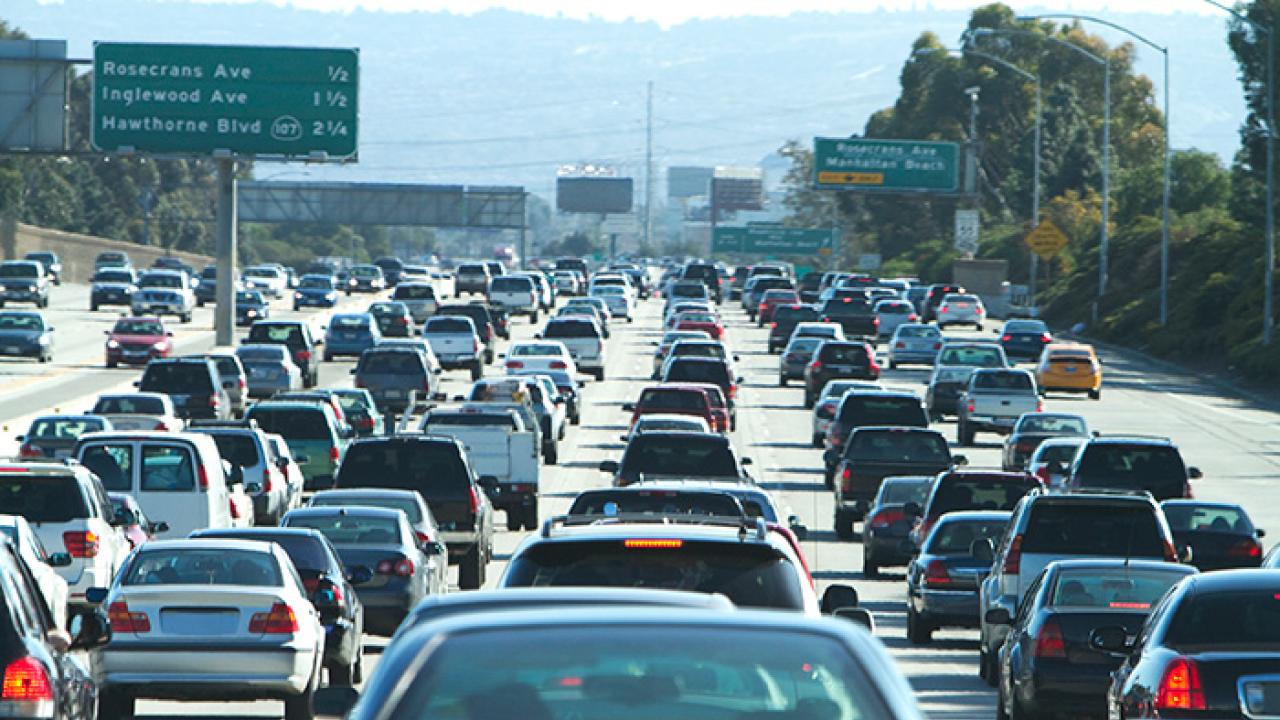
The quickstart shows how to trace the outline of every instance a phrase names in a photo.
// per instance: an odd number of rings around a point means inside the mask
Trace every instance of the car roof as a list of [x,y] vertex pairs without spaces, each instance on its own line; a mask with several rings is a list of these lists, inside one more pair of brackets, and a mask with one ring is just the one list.
[[644,432],[629,442],[635,442],[642,438],[646,442],[655,442],[661,440],[676,442],[695,442],[732,446],[728,437],[715,432],[693,433],[681,431],[668,431],[656,430]]
[[251,541],[265,542],[248,536],[283,536],[323,538],[323,534],[313,528],[297,527],[253,526],[251,527],[205,528],[192,533],[189,539],[243,539]]
[[1089,557],[1058,560],[1050,562],[1045,568],[1056,568],[1060,570],[1095,570],[1118,569],[1145,570],[1166,571],[1190,575],[1196,573],[1197,569],[1191,565],[1139,558],[1101,557]]
[[1009,521],[1012,516],[1012,511],[997,511],[983,510],[979,511],[970,510],[966,511],[954,511],[945,513],[939,517],[937,527],[946,524],[956,522],[972,522]]
[[168,540],[149,540],[144,546],[139,548],[139,552],[193,549],[210,549],[252,551],[267,553],[272,553],[272,544],[267,542],[254,540],[223,538],[183,538]]
[[398,509],[369,506],[353,505],[343,506],[305,506],[291,510],[287,513],[287,517],[297,517],[322,516],[326,517],[348,515],[353,516],[374,517],[386,519],[397,519],[404,516],[404,512]]
[[1228,502],[1218,502],[1194,499],[1195,498],[1174,498],[1159,502],[1162,507],[1166,505],[1175,506],[1202,507],[1230,509],[1243,509],[1240,504]]
[[371,488],[336,488],[317,491],[312,497],[356,497],[398,499],[407,499],[417,502],[421,497],[417,491],[412,490]]
[[1248,569],[1220,570],[1208,573],[1198,574],[1193,578],[1185,581],[1192,584],[1191,590],[1197,593],[1265,589],[1269,592],[1280,584],[1280,570],[1250,568]]
[[1171,439],[1162,437],[1147,436],[1113,435],[1106,435],[1087,439],[1089,445],[1097,444],[1110,445],[1143,445],[1154,446],[1173,447],[1174,445]]

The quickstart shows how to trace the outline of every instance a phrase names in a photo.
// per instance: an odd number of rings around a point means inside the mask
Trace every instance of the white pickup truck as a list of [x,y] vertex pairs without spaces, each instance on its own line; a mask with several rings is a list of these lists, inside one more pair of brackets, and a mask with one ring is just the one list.
[[428,319],[423,330],[423,336],[439,363],[442,369],[466,368],[470,370],[472,380],[478,380],[483,374],[483,345],[473,321],[467,316],[434,316]]
[[539,291],[532,279],[522,275],[500,275],[492,278],[489,284],[487,294],[488,304],[511,315],[528,315],[532,324],[539,321],[542,299]]
[[603,332],[594,320],[581,316],[558,316],[548,322],[543,331],[535,336],[540,339],[559,341],[567,347],[579,372],[592,374],[597,381],[604,381],[606,354]]
[[961,446],[972,445],[977,432],[982,431],[1005,435],[1011,432],[1018,419],[1024,414],[1043,411],[1043,402],[1038,393],[1035,377],[1028,371],[1021,369],[983,369],[975,370],[971,375],[967,386],[957,400],[957,441]]
[[506,510],[508,530],[535,530],[538,525],[537,503],[540,472],[537,429],[527,429],[519,414],[507,404],[493,403],[469,403],[462,406],[431,410],[424,417],[420,426],[421,432],[455,438],[466,447],[471,466],[478,477],[492,476],[497,479],[496,486],[485,488],[496,509]]

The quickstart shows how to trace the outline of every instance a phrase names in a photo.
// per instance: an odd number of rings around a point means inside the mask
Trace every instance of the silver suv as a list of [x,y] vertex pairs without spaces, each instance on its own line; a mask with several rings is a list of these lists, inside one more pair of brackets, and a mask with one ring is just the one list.
[[1048,494],[1042,490],[1033,490],[1015,506],[1010,523],[997,546],[989,540],[976,541],[973,548],[975,557],[992,560],[991,571],[980,587],[979,608],[980,623],[979,674],[992,685],[996,679],[995,663],[997,654],[1009,631],[1009,625],[987,622],[987,614],[1000,607],[1015,616],[1029,586],[1050,562],[1069,559],[1103,557],[1150,559],[1178,562],[1171,531],[1158,504],[1149,493],[1092,493]]

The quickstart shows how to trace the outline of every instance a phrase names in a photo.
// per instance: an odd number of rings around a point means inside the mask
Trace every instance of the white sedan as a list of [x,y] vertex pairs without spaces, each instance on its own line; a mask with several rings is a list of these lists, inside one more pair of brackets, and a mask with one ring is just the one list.
[[47,553],[43,545],[24,517],[0,514],[0,534],[8,538],[30,569],[58,627],[66,630],[67,618],[68,584],[53,568],[71,565],[71,556],[65,552]]
[[506,355],[505,368],[509,374],[531,374],[544,373],[553,370],[567,371],[573,377],[579,372],[570,352],[563,342],[544,340],[545,341],[522,342],[512,344]]
[[315,692],[320,682],[325,630],[288,556],[276,543],[223,539],[185,539],[148,542],[133,553],[109,589],[91,590],[89,600],[106,606],[113,636],[98,660],[100,717],[132,718],[136,697],[178,700],[215,700],[283,699],[285,720],[312,720]]
[[617,285],[604,285],[595,287],[591,291],[591,296],[601,298],[606,304],[612,317],[625,317],[629,323],[634,321],[633,300],[631,295],[627,288]]

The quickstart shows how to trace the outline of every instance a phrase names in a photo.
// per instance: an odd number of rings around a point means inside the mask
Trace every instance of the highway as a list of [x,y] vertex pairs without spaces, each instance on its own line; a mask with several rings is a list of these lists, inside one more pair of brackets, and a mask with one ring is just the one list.
[[[977,630],[937,631],[932,644],[916,648],[905,641],[904,579],[900,568],[888,568],[875,582],[862,578],[860,545],[837,541],[832,530],[832,499],[822,486],[820,450],[810,447],[810,412],[801,408],[801,387],[777,387],[778,356],[765,352],[765,330],[755,328],[733,302],[724,307],[730,346],[741,356],[740,369],[746,380],[740,395],[739,427],[732,435],[741,455],[753,458],[752,474],[802,517],[811,532],[803,546],[820,592],[831,582],[853,583],[877,621],[877,632],[910,678],[927,713],[934,718],[992,718],[995,711],[995,694],[976,676]],[[1280,435],[1275,411],[1249,400],[1232,396],[1199,379],[1140,361],[1103,353],[1106,378],[1102,401],[1090,401],[1081,396],[1051,396],[1046,410],[1082,413],[1094,428],[1105,433],[1128,432],[1169,436],[1178,443],[1188,463],[1202,468],[1205,478],[1194,483],[1196,497],[1241,502],[1261,528],[1280,529],[1280,494],[1272,481],[1280,461]],[[601,460],[620,457],[628,417],[619,406],[634,399],[649,380],[653,342],[658,339],[662,300],[642,302],[636,324],[613,323],[607,381],[586,385],[582,426],[573,428],[562,445],[560,466],[543,468],[541,517],[564,511],[577,491],[604,485],[608,479],[596,469]],[[88,313],[84,287],[58,287],[48,315],[58,327],[57,355],[52,367],[10,360],[0,363],[0,381],[15,387],[0,398],[0,418],[9,428],[3,447],[10,448],[16,420],[58,406],[76,412],[91,401],[94,393],[128,383],[139,375],[136,370],[105,371],[101,358],[102,334],[115,316],[115,312]],[[188,704],[139,700],[139,716],[170,718],[280,717],[280,703]],[[211,315],[205,308],[190,326],[176,325],[180,349],[186,353],[212,346]],[[1000,443],[995,435],[979,435],[979,446],[961,449],[975,467],[998,467]],[[498,530],[497,562],[488,570],[491,587],[500,578],[504,562],[525,533]],[[884,384],[924,391],[925,368],[885,371]],[[323,367],[321,384],[347,384],[351,362],[334,362]],[[465,372],[446,372],[445,390],[452,396],[470,384]],[[535,330],[525,318],[513,319],[513,340],[528,339]],[[366,672],[376,665],[381,638],[367,642]],[[954,423],[946,422],[941,429],[954,441]],[[348,302],[363,305],[369,299],[358,297]]]

